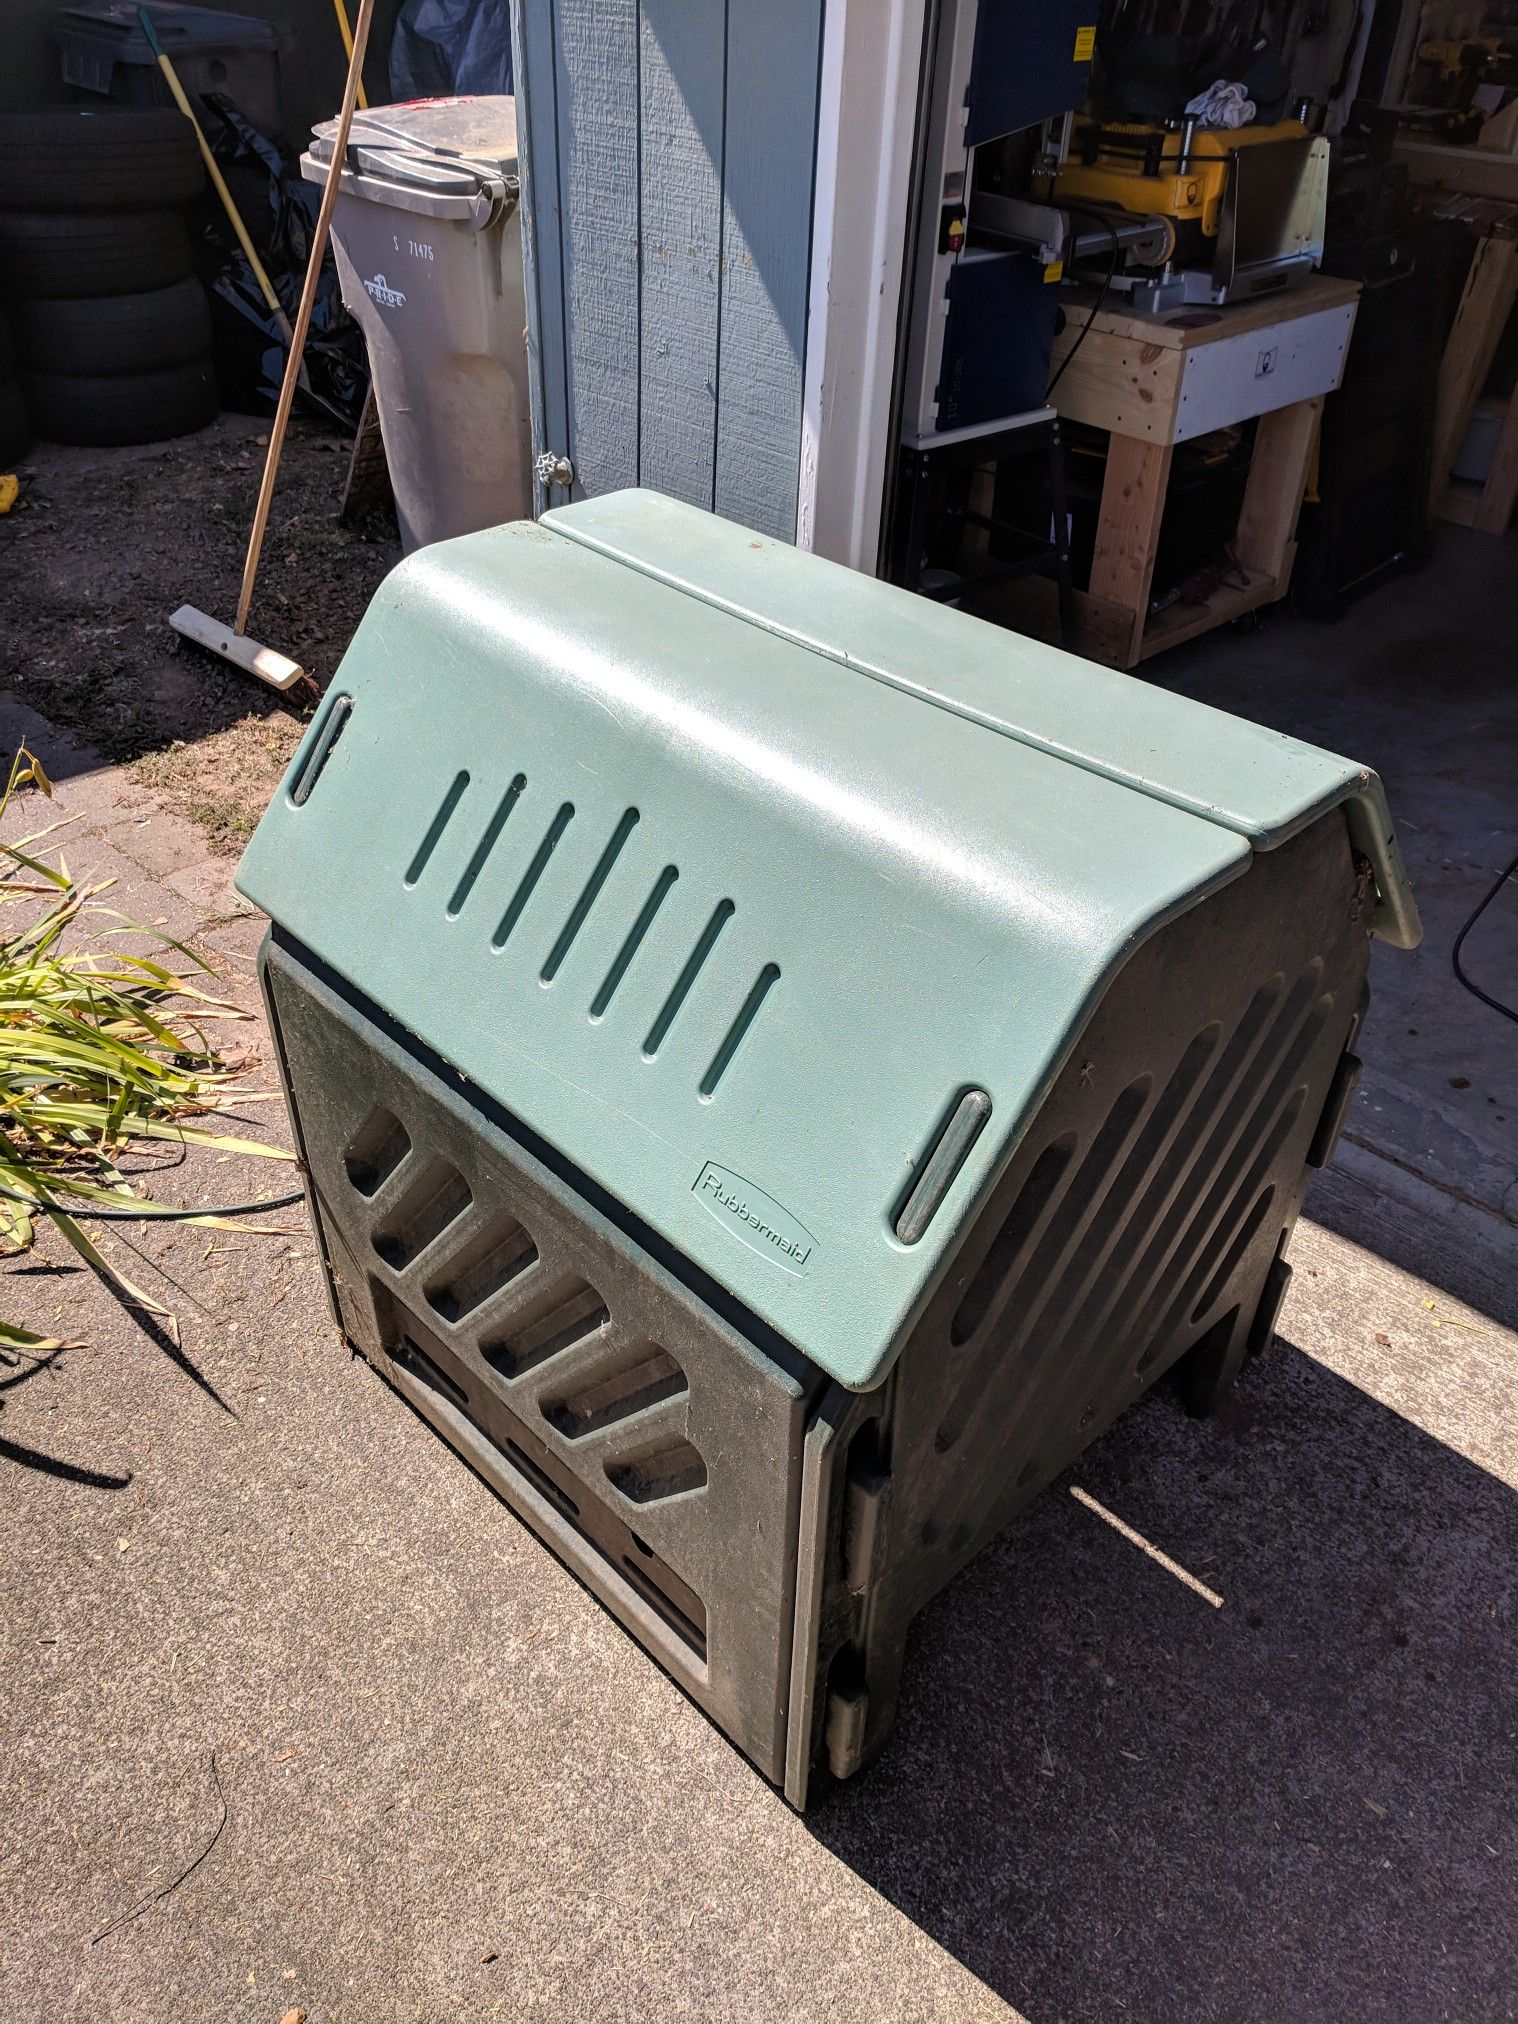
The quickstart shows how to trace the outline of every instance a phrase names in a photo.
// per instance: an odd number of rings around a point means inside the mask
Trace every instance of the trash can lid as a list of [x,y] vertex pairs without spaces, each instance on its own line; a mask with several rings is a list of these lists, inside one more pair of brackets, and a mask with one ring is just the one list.
[[[289,35],[272,22],[232,12],[162,0],[153,0],[152,21],[170,57],[217,51],[260,49],[279,51],[288,45]],[[156,67],[157,58],[139,22],[136,0],[92,0],[60,9],[54,20],[53,33],[60,42],[82,39],[109,45],[114,60]]]
[[[362,167],[378,169],[389,182],[410,183],[429,191],[440,189],[440,170],[453,188],[467,188],[498,177],[514,181],[517,174],[517,133],[515,99],[510,94],[422,100],[357,114],[350,132],[349,157]],[[331,163],[337,120],[331,120],[314,127],[309,154],[318,163]]]

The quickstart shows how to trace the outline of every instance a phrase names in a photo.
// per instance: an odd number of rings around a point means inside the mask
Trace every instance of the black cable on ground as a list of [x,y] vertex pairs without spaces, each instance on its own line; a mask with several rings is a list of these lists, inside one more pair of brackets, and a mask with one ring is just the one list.
[[305,1200],[305,1190],[299,1190],[269,1199],[202,1208],[157,1207],[145,1204],[136,1209],[74,1207],[62,1201],[43,1200],[0,1184],[0,1194],[37,1212],[63,1214],[72,1220],[181,1222],[204,1217],[233,1217],[292,1206]]
[[1468,976],[1461,965],[1460,952],[1468,934],[1504,885],[1518,870],[1517,855],[1499,875],[1469,916],[1455,938],[1451,952],[1452,967],[1457,980],[1479,1000],[1498,1013],[1518,1023],[1518,1010],[1491,996]]

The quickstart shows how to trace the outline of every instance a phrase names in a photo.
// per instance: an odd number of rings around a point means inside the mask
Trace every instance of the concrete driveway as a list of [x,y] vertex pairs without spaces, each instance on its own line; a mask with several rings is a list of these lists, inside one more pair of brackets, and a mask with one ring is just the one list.
[[[126,1311],[55,1242],[0,1277],[5,1313],[88,1346],[0,1371],[0,1507],[5,1567],[0,2015],[61,2019],[535,2019],[1496,2019],[1518,2015],[1518,1340],[1513,1337],[1515,1230],[1501,1178],[1515,1072],[1500,1023],[1447,979],[1447,918],[1501,840],[1460,829],[1445,751],[1379,750],[1375,729],[1336,741],[1386,765],[1421,897],[1445,943],[1412,960],[1385,951],[1379,1018],[1438,1032],[1430,1049],[1370,1041],[1375,1076],[1344,1157],[1310,1195],[1282,1337],[1216,1421],[1192,1424],[1164,1396],[1146,1400],[927,1610],[916,1628],[897,1737],[877,1767],[806,1819],[797,1819],[478,1481],[334,1336],[298,1211],[281,1239],[192,1230],[110,1233],[107,1248],[176,1315],[176,1328]],[[258,922],[234,914],[223,859],[82,747],[11,710],[61,775],[62,808],[82,813],[70,857],[118,869],[130,911],[205,942],[248,1002]],[[283,1176],[200,1154],[160,1188],[192,1203],[254,1192]],[[1176,662],[1177,685],[1236,682],[1264,647],[1232,641]],[[1503,749],[1490,730],[1465,746],[1487,817]],[[1275,641],[1319,642],[1352,664],[1356,634],[1281,626]],[[1448,816],[1431,853],[1406,824]],[[1395,996],[1414,982],[1429,1010],[1412,1018]],[[1479,1152],[1462,1178],[1456,1127]]]

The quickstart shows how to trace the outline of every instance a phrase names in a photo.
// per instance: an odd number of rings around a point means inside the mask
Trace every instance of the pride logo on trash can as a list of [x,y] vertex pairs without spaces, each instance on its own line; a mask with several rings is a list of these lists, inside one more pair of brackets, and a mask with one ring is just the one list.
[[377,304],[389,308],[399,308],[405,305],[407,298],[405,293],[392,287],[382,273],[363,282],[364,289]]
[[814,1246],[813,1236],[769,1196],[729,1170],[708,1161],[692,1187],[705,1208],[745,1244],[789,1272],[800,1275],[806,1271]]

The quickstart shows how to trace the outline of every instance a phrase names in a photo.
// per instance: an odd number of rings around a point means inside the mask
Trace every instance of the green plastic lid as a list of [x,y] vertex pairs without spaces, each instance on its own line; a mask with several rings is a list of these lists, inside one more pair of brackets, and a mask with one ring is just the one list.
[[843,1384],[863,1389],[881,1377],[1115,971],[1147,935],[1339,801],[1377,874],[1379,925],[1403,941],[1417,931],[1376,778],[1341,760],[902,593],[653,494],[634,491],[419,551],[383,584],[240,868],[241,891]]

